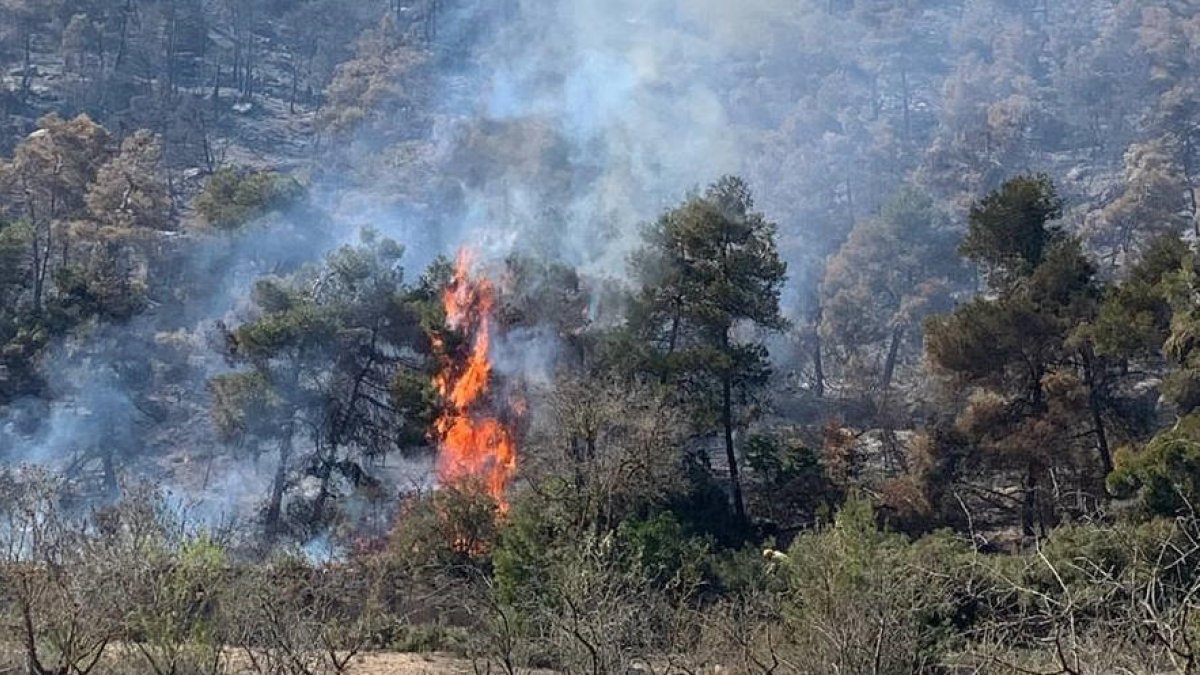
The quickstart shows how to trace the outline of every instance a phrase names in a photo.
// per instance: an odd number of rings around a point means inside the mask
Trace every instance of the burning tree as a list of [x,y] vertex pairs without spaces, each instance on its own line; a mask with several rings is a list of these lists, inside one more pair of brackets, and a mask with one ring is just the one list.
[[488,278],[476,276],[474,256],[465,248],[457,257],[453,278],[443,295],[446,324],[454,335],[435,335],[432,340],[439,367],[432,381],[443,402],[442,410],[434,425],[434,439],[438,446],[438,478],[444,485],[470,479],[479,480],[503,510],[506,506],[504,492],[516,469],[516,443],[512,424],[495,411],[507,411],[507,404],[492,395],[493,364],[490,353],[496,297],[496,288]]

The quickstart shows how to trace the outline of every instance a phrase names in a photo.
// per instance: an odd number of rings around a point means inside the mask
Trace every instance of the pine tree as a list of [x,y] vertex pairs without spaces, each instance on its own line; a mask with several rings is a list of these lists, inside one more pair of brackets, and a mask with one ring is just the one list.
[[732,503],[739,518],[745,515],[734,436],[739,423],[734,408],[765,383],[769,373],[766,347],[760,342],[740,339],[750,329],[780,330],[787,325],[779,310],[780,292],[786,276],[786,264],[780,259],[775,242],[775,225],[755,210],[750,188],[738,177],[724,177],[702,194],[665,213],[644,234],[645,246],[634,255],[633,268],[638,287],[631,314],[631,327],[646,347],[644,365],[663,381],[679,385],[693,400],[702,417],[722,431],[729,472]]
[[1061,214],[1061,203],[1045,175],[1014,178],[979,202],[970,212],[969,229],[960,249],[964,256],[981,266],[988,280],[988,292],[962,305],[949,314],[932,318],[926,325],[928,356],[935,367],[947,375],[969,402],[959,413],[958,426],[984,454],[986,463],[997,469],[1020,471],[1024,496],[1021,511],[1022,530],[1032,537],[1046,507],[1039,496],[1050,469],[1075,466],[1085,476],[1087,465],[1079,442],[1096,434],[1106,474],[1109,465],[1102,427],[1093,427],[1088,404],[1089,363],[1073,339],[1076,327],[1093,319],[1101,295],[1093,264],[1084,256],[1078,241],[1062,232],[1052,221]]

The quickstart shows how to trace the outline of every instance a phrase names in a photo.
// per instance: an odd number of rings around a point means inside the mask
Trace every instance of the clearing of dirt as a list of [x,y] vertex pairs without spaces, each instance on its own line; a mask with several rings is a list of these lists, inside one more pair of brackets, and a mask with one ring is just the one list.
[[440,654],[368,653],[355,657],[352,667],[348,671],[349,675],[474,675],[475,671],[470,660]]
[[[431,653],[415,654],[378,652],[356,656],[346,675],[472,675],[488,673],[503,673],[503,669],[493,664],[489,670],[487,663],[480,662],[477,669],[471,660],[446,654]],[[536,670],[532,671],[522,670],[532,675],[554,675],[552,671]]]

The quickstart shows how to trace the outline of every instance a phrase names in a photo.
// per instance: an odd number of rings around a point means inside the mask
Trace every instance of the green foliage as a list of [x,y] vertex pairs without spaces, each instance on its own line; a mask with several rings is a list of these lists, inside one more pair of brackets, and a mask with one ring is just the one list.
[[[878,530],[870,502],[860,497],[849,498],[831,527],[797,538],[780,564],[786,583],[781,612],[794,640],[807,656],[840,672],[907,672],[911,663],[938,662],[946,648],[946,623],[954,613],[951,578],[942,574],[960,554],[961,546],[946,541],[915,548],[902,536]],[[932,560],[938,567],[925,566]]]
[[209,384],[212,401],[211,415],[218,431],[224,441],[229,442],[244,438],[249,434],[266,432],[278,412],[274,409],[283,401],[272,392],[269,382],[263,373],[255,372],[222,374],[214,377]]
[[194,206],[210,226],[223,230],[232,230],[242,227],[271,212],[285,209],[302,198],[303,188],[293,179],[266,171],[250,171],[227,167],[217,171],[210,176],[203,192],[195,198]]
[[[318,249],[280,243],[247,261],[229,237],[174,236],[176,190],[188,195],[195,169],[221,161],[222,146],[282,167],[311,161],[313,172],[357,176],[416,229],[480,217],[535,221],[538,235],[572,224],[569,248],[605,263],[622,225],[657,189],[638,180],[740,159],[782,227],[766,222],[741,179],[724,178],[647,227],[627,314],[611,310],[603,283],[554,260],[513,255],[499,280],[498,328],[548,327],[568,345],[551,389],[528,388],[532,414],[518,419],[522,471],[507,515],[481,491],[443,490],[401,508],[386,558],[396,586],[420,567],[424,584],[413,603],[469,637],[502,624],[563,672],[716,671],[847,673],[1196,671],[1196,587],[1194,501],[1200,467],[1200,283],[1183,240],[1143,236],[1188,226],[1199,144],[1195,7],[1178,0],[911,2],[690,3],[628,15],[597,1],[563,14],[508,0],[469,12],[446,0],[153,2],[0,0],[5,146],[16,149],[0,168],[0,403],[42,392],[92,418],[53,369],[62,357],[167,380],[134,395],[137,440],[157,452],[145,464],[188,479],[207,435],[195,429],[193,368],[210,357],[193,324],[218,309],[189,295],[190,271],[236,248],[237,271],[268,269],[223,332],[230,371],[210,382],[211,417],[232,452],[278,453],[268,513],[305,522],[293,532],[302,539],[363,505],[390,513],[375,462],[390,451],[425,452],[438,403],[430,384],[429,335],[446,324],[440,298],[450,271],[441,259],[414,285],[403,276],[400,245],[372,234],[301,269],[275,252]],[[319,568],[297,558],[250,562],[212,541],[154,528],[132,537],[137,518],[90,522],[71,481],[30,499],[25,481],[1,480],[5,539],[2,575],[4,626],[21,630],[20,606],[34,611],[32,649],[75,654],[40,671],[83,672],[77,640],[155,656],[138,670],[190,671],[171,651],[220,659],[219,638],[264,672],[337,670],[379,582],[350,560]],[[1126,442],[1108,487],[1164,520],[1134,526],[1096,518],[1048,531],[1027,526],[1020,553],[984,556],[945,532],[913,542],[879,529],[865,500],[852,499],[832,526],[820,527],[851,486],[848,433],[821,454],[799,440],[833,414],[866,426],[838,397],[888,388],[895,367],[901,381],[878,423],[915,433],[900,477],[870,486],[885,504],[916,503],[923,532],[950,521],[1006,543],[1014,523],[995,506],[978,511],[979,493],[1053,519],[1104,500],[1091,451]],[[805,348],[836,358],[827,399],[797,413],[791,375],[773,392],[763,332],[780,330],[784,259],[803,261],[797,312],[820,316]],[[214,173],[193,205],[214,230],[236,230],[297,205],[303,189],[272,172],[226,169]],[[579,115],[580,81],[565,82],[570,121],[553,102],[565,84],[539,68],[581,16],[594,23],[600,50],[584,61],[583,87],[616,71],[644,118],[609,135],[611,100]],[[1067,661],[1080,633],[1107,650],[1129,640],[1158,661],[1124,669]],[[970,210],[961,252],[987,274],[987,294],[970,299],[945,216],[998,184]],[[1126,397],[1138,396],[1150,425],[1160,390],[1184,418],[1155,438],[1121,420]],[[166,363],[113,327],[153,307],[139,331],[164,329],[177,350]],[[404,603],[395,605],[390,645],[433,647],[444,635],[407,628]],[[613,27],[646,49],[632,75],[605,54]],[[817,521],[784,553],[739,547],[761,533],[786,534]],[[531,72],[487,87],[476,78],[530,51]],[[964,651],[1013,647],[969,664],[945,663],[948,624]],[[115,135],[87,117],[29,119],[53,105],[121,120]],[[1023,165],[1062,170],[1069,213],[1046,175],[1000,180]],[[292,119],[267,119],[279,110],[279,68],[291,68]],[[947,393],[914,373],[921,339]],[[311,123],[319,130],[310,161],[287,134]],[[1102,289],[1093,260],[1098,245],[1120,281]],[[7,416],[1,410],[0,444],[24,450]],[[913,178],[936,194],[886,197]],[[566,249],[536,235],[520,237],[523,250]],[[715,432],[726,432],[726,462],[707,456]],[[252,112],[228,117],[230,84]],[[387,6],[388,17],[356,43],[355,34]],[[697,650],[709,634],[723,634],[722,652]],[[667,148],[687,134],[716,141]],[[701,69],[706,86],[692,92],[686,79]],[[732,127],[727,138],[701,133],[714,124]],[[151,121],[163,137],[125,127]],[[745,466],[745,519],[737,470]],[[98,358],[112,341],[122,356]]]
[[[1099,369],[1087,340],[1080,337],[1080,326],[1090,324],[1097,312],[1101,294],[1094,267],[1081,250],[1078,240],[1063,234],[1050,220],[1059,215],[1059,201],[1047,178],[1040,176],[1013,179],[972,208],[970,230],[962,246],[963,254],[984,265],[993,293],[972,299],[945,316],[931,318],[926,325],[926,349],[932,366],[953,377],[953,385],[969,398],[958,414],[958,426],[991,464],[1022,471],[1025,497],[1021,507],[1022,528],[1028,536],[1033,533],[1038,507],[1037,485],[1051,466],[1084,464],[1085,453],[1093,451],[1092,434],[1101,439],[1104,430],[1095,422],[1103,413]],[[1108,465],[1107,448],[1100,444],[1102,464]]]
[[281,280],[263,279],[255,284],[253,295],[255,301],[265,312],[259,320],[240,327],[235,335],[239,352],[251,360],[263,362],[280,353],[309,354],[322,350],[338,335],[337,307],[315,303],[285,286]]
[[38,121],[38,130],[20,139],[10,158],[0,160],[0,319],[0,347],[9,355],[0,357],[0,401],[18,395],[35,396],[41,394],[36,362],[42,345],[50,338],[65,336],[90,323],[120,323],[130,319],[151,305],[160,282],[154,270],[160,252],[153,230],[171,229],[172,204],[162,166],[162,149],[158,137],[147,131],[134,132],[115,150],[107,130],[84,114],[68,120],[51,113]]
[[689,587],[707,576],[707,559],[709,552],[710,542],[689,535],[672,513],[663,513],[650,518],[624,521],[616,531],[616,538],[620,546],[628,550],[634,573],[658,586],[667,587]]
[[184,540],[176,550],[152,552],[145,561],[149,566],[140,580],[142,595],[129,611],[127,621],[140,646],[139,651],[152,671],[164,675],[190,669],[202,670],[221,661],[226,637],[217,606],[221,599],[216,591],[223,588],[229,564],[225,548],[204,534]]
[[554,588],[548,584],[556,577],[569,574],[582,539],[602,540],[608,559],[620,572],[658,589],[682,592],[712,577],[710,553],[712,544],[709,539],[690,534],[672,513],[664,512],[644,518],[630,518],[608,531],[578,529],[563,519],[561,514],[535,506],[536,500],[525,498],[515,504],[504,527],[492,558],[497,596],[502,602],[520,606],[553,602]]
[[749,483],[752,487],[748,506],[751,514],[780,526],[806,525],[819,521],[822,516],[833,512],[834,507],[842,501],[842,491],[830,480],[819,452],[801,443],[755,434],[747,439],[744,449],[746,464],[750,472]]
[[1152,359],[1159,356],[1169,335],[1172,311],[1165,288],[1169,277],[1179,273],[1189,252],[1188,245],[1177,235],[1171,234],[1155,239],[1139,262],[1133,267],[1124,281],[1108,288],[1092,329],[1098,355],[1130,359]]
[[[0,222],[0,291],[8,302],[16,302],[19,298],[18,291],[24,283],[28,264],[28,252],[34,229],[24,220],[13,223]],[[12,312],[11,307],[7,312]]]
[[754,203],[748,187],[740,178],[727,177],[709,187],[703,196],[694,197],[664,215],[643,233],[647,245],[634,257],[633,267],[641,286],[636,304],[650,323],[645,326],[663,340],[671,336],[660,334],[676,319],[694,324],[693,330],[721,333],[740,321],[747,321],[769,328],[784,328],[786,323],[779,314],[779,295],[786,273],[786,264],[779,258],[775,243],[775,225],[753,210]]
[[128,262],[116,247],[105,247],[94,250],[83,263],[60,267],[53,276],[57,295],[47,308],[48,321],[52,329],[63,332],[93,317],[117,321],[127,320],[144,310],[149,303],[146,285],[134,279],[127,268]]
[[22,396],[37,395],[44,385],[43,377],[39,370],[38,358],[49,343],[50,336],[41,326],[8,328],[10,332],[0,346],[0,402],[6,402]]
[[1061,228],[1049,223],[1062,216],[1062,204],[1049,177],[1042,174],[1011,179],[975,205],[970,210],[968,232],[959,249],[965,257],[984,266],[990,274],[994,287],[999,288],[1029,274],[1041,264],[1050,244],[1061,235]]
[[1200,348],[1200,302],[1196,291],[1200,288],[1200,279],[1195,268],[1196,260],[1192,254],[1184,259],[1180,270],[1165,277],[1166,294],[1173,311],[1168,335],[1163,350],[1173,368],[1167,375],[1163,385],[1163,393],[1179,408],[1180,414],[1188,414],[1200,405]]
[[[306,471],[318,478],[322,487],[314,499],[288,507],[303,527],[314,527],[331,517],[332,493],[338,477],[359,488],[370,488],[375,483],[361,461],[399,449],[399,444],[423,443],[430,412],[427,391],[415,386],[414,373],[424,372],[423,364],[406,356],[428,354],[428,341],[418,322],[422,297],[410,298],[400,261],[404,248],[370,230],[363,230],[358,246],[345,246],[328,254],[321,265],[312,265],[284,278],[267,277],[256,282],[252,295],[257,311],[244,323],[225,332],[229,360],[243,370],[214,378],[212,415],[223,435],[230,440],[274,445],[279,455],[279,465],[266,509],[268,529],[279,528],[285,494],[295,472]],[[313,443],[310,450],[302,454],[295,452],[301,432]]]
[[908,360],[921,342],[920,322],[931,313],[945,310],[950,304],[951,294],[964,280],[966,269],[954,252],[955,238],[944,216],[928,196],[911,189],[899,193],[885,206],[878,217],[857,223],[838,252],[827,261],[821,287],[821,334],[825,344],[847,368],[847,377],[864,382],[865,388],[888,387],[898,363]]
[[[1094,267],[1083,253],[1077,240],[1063,236],[1048,220],[1058,214],[1053,187],[1044,177],[1014,179],[972,209],[971,230],[963,244],[964,255],[983,264],[999,283],[994,297],[978,297],[943,317],[934,317],[928,327],[930,357],[941,367],[977,380],[1001,375],[1016,359],[1042,363],[1062,356],[1068,332],[1093,313],[1098,296]],[[1032,369],[1038,379],[1045,365]],[[1023,384],[1030,388],[1038,383],[1027,379]]]
[[28,306],[27,290],[30,242],[34,232],[32,227],[24,221],[13,223],[0,223],[0,403],[25,395],[35,395],[40,388],[41,378],[37,370],[37,356],[49,337],[44,326],[31,318]]
[[566,265],[529,256],[514,254],[506,260],[505,271],[509,289],[504,295],[498,313],[501,323],[507,327],[520,327],[551,326],[557,334],[568,338],[581,332],[588,321],[588,296],[581,287],[580,273]]
[[465,628],[444,625],[440,623],[411,625],[406,623],[398,623],[392,626],[385,627],[378,639],[381,649],[400,654],[426,654],[433,653],[462,655],[466,653],[471,633]]
[[[1092,269],[1073,244],[1063,244],[1020,290],[993,298],[977,297],[961,305],[948,315],[931,317],[926,327],[928,352],[935,366],[973,381],[1018,390],[1036,387],[1047,365],[1066,356],[1066,339],[1078,322],[1087,318],[1095,300],[1096,290],[1090,281]],[[1029,362],[1039,364],[1032,370],[1021,371],[1019,364]]]
[[428,439],[428,429],[431,429],[441,411],[439,396],[435,388],[431,384],[431,378],[423,372],[418,370],[398,369],[390,383],[390,399],[395,412],[405,422],[397,431],[396,442],[402,448],[418,448]]
[[549,592],[545,587],[547,579],[543,572],[551,567],[556,549],[568,541],[569,536],[555,513],[537,510],[533,500],[520,499],[512,505],[505,527],[501,530],[499,542],[492,556],[497,597],[502,602],[512,604],[542,597]]
[[735,513],[741,518],[745,511],[738,476],[738,457],[733,445],[734,407],[750,398],[766,381],[770,371],[766,348],[759,342],[738,342],[734,330],[744,326],[780,331],[788,325],[780,313],[779,300],[787,269],[776,248],[776,226],[755,210],[749,186],[737,177],[724,177],[702,194],[665,213],[642,234],[645,244],[631,259],[637,287],[630,309],[629,324],[640,345],[643,371],[686,390],[702,429],[723,428]]
[[1183,418],[1171,429],[1159,433],[1141,449],[1125,448],[1117,453],[1115,470],[1108,478],[1108,485],[1116,494],[1126,497],[1136,496],[1141,509],[1147,514],[1170,517],[1194,513],[1195,506],[1200,498],[1200,415],[1193,413]]

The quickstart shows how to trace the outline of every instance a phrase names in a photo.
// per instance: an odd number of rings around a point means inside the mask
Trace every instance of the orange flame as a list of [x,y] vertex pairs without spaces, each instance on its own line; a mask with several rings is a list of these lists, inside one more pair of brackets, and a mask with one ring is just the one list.
[[508,507],[503,494],[516,468],[516,446],[513,431],[498,418],[486,412],[492,373],[490,354],[492,319],[496,296],[494,284],[486,278],[475,278],[472,274],[473,258],[466,249],[457,256],[453,280],[442,297],[449,327],[461,333],[467,341],[466,354],[451,354],[443,338],[435,337],[434,348],[439,360],[439,370],[432,381],[445,405],[434,426],[439,450],[439,479],[442,484],[454,483],[467,479],[479,480],[504,511]]

